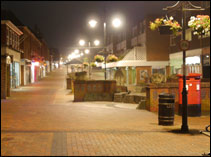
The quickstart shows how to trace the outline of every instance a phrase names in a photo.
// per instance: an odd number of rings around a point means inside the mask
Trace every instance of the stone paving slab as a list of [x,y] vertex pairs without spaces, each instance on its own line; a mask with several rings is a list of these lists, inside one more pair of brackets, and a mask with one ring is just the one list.
[[47,134],[42,132],[38,133],[30,132],[18,133],[20,132],[1,132],[1,156],[42,156],[46,156],[50,155],[52,139],[53,133],[47,133]]
[[[113,155],[140,156],[156,156],[160,155],[165,156],[184,155],[197,156],[202,155],[195,150],[205,151],[203,147],[197,148],[201,145],[202,147],[206,141],[207,142],[206,146],[209,146],[208,139],[204,137],[204,142],[201,142],[197,138],[193,138],[190,140],[188,136],[177,135],[177,138],[175,138],[175,135],[158,132],[136,132],[130,131],[128,132],[94,132],[92,133],[88,132],[68,133],[68,155],[100,155],[100,156],[104,155],[109,156]],[[182,140],[184,142],[182,146],[181,144]]]
[[104,156],[120,155],[127,156],[160,156],[158,155],[167,156],[199,156],[203,153],[200,152],[208,152],[210,144],[209,143],[209,139],[205,136],[198,135],[194,135],[196,138],[191,138],[186,135],[182,135],[163,132],[143,131],[109,131],[89,130],[85,131],[75,130],[76,131],[64,132],[57,132],[27,133],[2,133],[2,137],[1,141],[2,147],[2,155],[9,156],[24,155],[28,155],[32,156],[36,155],[40,156],[70,156],[74,155],[87,156],[91,156],[95,155]]

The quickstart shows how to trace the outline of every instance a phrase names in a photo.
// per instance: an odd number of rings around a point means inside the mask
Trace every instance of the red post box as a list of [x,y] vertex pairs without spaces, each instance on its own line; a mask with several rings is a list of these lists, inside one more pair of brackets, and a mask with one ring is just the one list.
[[[201,85],[200,78],[201,74],[195,73],[191,73],[187,76],[186,77],[186,81],[187,99],[187,104],[188,116],[193,117],[201,116]],[[177,75],[179,78],[179,115],[182,115],[182,100],[183,82],[183,75],[179,74]]]

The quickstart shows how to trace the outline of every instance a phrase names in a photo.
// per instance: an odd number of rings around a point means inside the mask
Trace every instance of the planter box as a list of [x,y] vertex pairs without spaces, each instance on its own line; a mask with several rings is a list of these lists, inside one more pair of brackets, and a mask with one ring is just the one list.
[[101,80],[75,80],[74,83],[74,102],[87,101],[113,101],[114,97],[114,93],[116,92],[116,81],[114,80],[105,80],[107,81]]
[[73,79],[70,78],[66,78],[66,85],[67,89],[72,89],[72,83]]
[[114,102],[123,102],[124,97],[127,95],[127,92],[123,92],[119,93],[115,93],[114,96]]

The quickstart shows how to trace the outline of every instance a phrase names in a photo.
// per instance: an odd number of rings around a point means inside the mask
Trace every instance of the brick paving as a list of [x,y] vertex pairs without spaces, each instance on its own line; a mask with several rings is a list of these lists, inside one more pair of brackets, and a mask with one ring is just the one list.
[[192,117],[188,117],[188,123],[190,130],[190,134],[183,134],[178,132],[181,126],[181,116],[175,116],[175,121],[174,126],[162,126],[158,125],[158,114],[142,110],[136,110],[135,104],[129,104],[109,102],[83,102],[72,103],[73,95],[66,90],[65,77],[66,68],[53,71],[49,76],[34,84],[18,88],[12,91],[11,97],[6,100],[1,100],[1,155],[4,156],[91,156],[180,156],[199,156],[210,151],[210,138],[198,132],[210,123],[210,116]]

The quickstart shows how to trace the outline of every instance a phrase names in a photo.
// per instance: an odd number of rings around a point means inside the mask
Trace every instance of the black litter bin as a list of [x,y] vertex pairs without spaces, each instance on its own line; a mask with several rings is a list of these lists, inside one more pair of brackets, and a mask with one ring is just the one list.
[[175,102],[175,96],[171,94],[166,93],[163,93],[159,94],[159,113],[158,115],[159,125],[173,125],[174,123],[174,118]]

